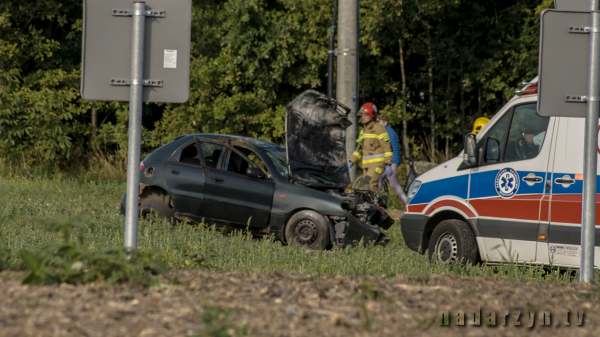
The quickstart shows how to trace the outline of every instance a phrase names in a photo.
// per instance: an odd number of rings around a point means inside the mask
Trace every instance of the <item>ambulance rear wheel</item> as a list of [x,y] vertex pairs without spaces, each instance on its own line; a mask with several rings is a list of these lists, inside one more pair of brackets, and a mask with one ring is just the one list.
[[449,219],[441,222],[434,230],[430,239],[428,248],[430,259],[434,260],[447,264],[453,264],[457,262],[465,264],[468,262],[472,264],[476,263],[479,255],[478,248],[474,233],[468,224],[464,221],[453,219]]

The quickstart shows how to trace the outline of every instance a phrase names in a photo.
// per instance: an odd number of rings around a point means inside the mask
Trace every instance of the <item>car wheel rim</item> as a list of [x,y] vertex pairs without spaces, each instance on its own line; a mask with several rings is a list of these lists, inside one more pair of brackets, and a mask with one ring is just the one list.
[[318,237],[318,232],[317,227],[315,223],[309,220],[303,220],[298,222],[295,228],[295,236],[297,243],[305,245],[310,245],[317,241]]
[[440,236],[436,245],[436,255],[439,262],[452,264],[456,262],[457,256],[458,246],[456,238],[450,233],[447,232]]

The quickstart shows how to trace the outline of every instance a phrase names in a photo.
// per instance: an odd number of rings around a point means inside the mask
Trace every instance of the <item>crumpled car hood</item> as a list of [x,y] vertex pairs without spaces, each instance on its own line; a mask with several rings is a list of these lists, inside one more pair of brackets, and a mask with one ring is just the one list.
[[335,100],[314,90],[307,90],[294,99],[286,108],[286,149],[288,162],[294,178],[304,180],[309,186],[312,180],[317,185],[329,180],[331,185],[344,186],[350,183],[349,173],[347,168],[346,137],[346,129],[352,124],[348,119],[349,108],[342,105]]

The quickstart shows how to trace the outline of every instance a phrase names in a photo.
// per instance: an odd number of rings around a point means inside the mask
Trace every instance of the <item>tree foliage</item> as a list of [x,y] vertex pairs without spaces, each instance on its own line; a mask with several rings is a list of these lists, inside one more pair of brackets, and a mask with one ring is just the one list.
[[[510,98],[521,80],[529,80],[536,75],[540,11],[553,5],[551,0],[492,0],[481,2],[466,0],[362,0],[360,12],[360,100],[373,102],[390,115],[392,126],[399,126],[402,121],[408,122],[408,137],[416,155],[432,132],[436,149],[443,149],[445,140],[456,155],[474,119],[483,115],[490,117]],[[148,152],[181,134],[194,133],[221,133],[242,135],[284,142],[284,107],[299,93],[310,88],[326,92],[327,66],[327,43],[332,17],[333,1],[303,0],[193,0],[192,47],[189,102],[182,104],[146,104],[144,108],[143,151]],[[4,0],[0,6],[0,134],[2,158],[16,163],[62,165],[70,158],[98,148],[126,150],[128,105],[120,102],[91,102],[82,99],[79,94],[82,20],[82,1],[66,0]],[[407,89],[404,96],[401,90],[400,44],[403,48]],[[401,107],[405,102],[408,108],[405,114]]]

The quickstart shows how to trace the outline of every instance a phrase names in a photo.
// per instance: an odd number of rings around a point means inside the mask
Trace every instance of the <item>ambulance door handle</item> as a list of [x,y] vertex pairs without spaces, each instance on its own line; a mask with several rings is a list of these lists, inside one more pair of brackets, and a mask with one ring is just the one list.
[[534,177],[524,177],[523,180],[526,181],[531,182],[538,183],[543,181],[543,178],[536,176],[532,176]]
[[575,180],[568,178],[566,178],[562,177],[564,178],[559,178],[555,179],[555,183],[557,184],[570,185],[576,182],[575,181]]

